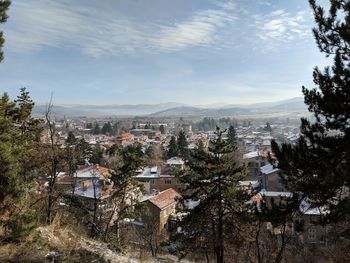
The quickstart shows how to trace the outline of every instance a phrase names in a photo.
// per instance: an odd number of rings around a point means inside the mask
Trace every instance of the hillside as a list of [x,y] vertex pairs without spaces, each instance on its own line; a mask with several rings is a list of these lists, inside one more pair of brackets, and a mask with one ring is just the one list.
[[[77,263],[80,262],[118,263],[138,263],[136,262],[153,263],[160,262],[164,263],[177,262],[177,257],[170,255],[164,255],[154,258],[144,254],[140,255],[139,251],[130,249],[125,252],[120,253],[111,248],[109,244],[89,238],[77,232],[70,228],[66,227],[45,226],[39,227],[28,237],[26,241],[19,243],[9,243],[0,247],[0,262],[23,262],[38,263],[61,262]],[[183,260],[182,263],[190,263],[186,260]]]

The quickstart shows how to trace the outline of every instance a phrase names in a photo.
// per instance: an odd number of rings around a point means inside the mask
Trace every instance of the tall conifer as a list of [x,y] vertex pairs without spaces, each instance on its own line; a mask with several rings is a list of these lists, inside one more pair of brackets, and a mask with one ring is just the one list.
[[347,219],[350,214],[350,200],[345,191],[350,185],[350,79],[350,1],[338,0],[331,0],[328,13],[321,6],[317,5],[315,0],[309,0],[317,25],[313,30],[318,47],[326,56],[333,59],[333,65],[322,70],[315,66],[313,74],[314,81],[316,88],[309,89],[305,87],[302,88],[305,102],[309,110],[314,115],[314,120],[309,120],[304,117],[301,121],[301,137],[295,146],[284,144],[280,146],[273,140],[272,147],[279,161],[279,166],[285,175],[285,180],[289,189],[304,195],[316,206],[325,206],[331,211],[330,216],[334,214],[336,219]]

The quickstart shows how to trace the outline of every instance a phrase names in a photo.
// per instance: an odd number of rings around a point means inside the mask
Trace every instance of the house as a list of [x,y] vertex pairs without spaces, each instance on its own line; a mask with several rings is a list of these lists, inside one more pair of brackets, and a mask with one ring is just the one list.
[[165,174],[161,173],[161,168],[156,166],[152,167],[147,167],[142,170],[141,170],[139,174],[134,177],[143,185],[144,189],[147,193],[151,193],[155,191],[163,191],[167,189],[172,188],[176,190],[178,189],[179,185],[178,179],[174,176],[167,173],[169,171],[165,168],[164,167]]
[[166,165],[170,168],[178,168],[183,169],[184,165],[185,162],[180,158],[178,157],[173,157],[171,158],[166,161]]
[[73,176],[76,185],[80,184],[85,181],[90,181],[93,179],[103,180],[107,180],[111,175],[108,168],[100,166],[101,165],[95,164],[97,165],[90,165],[78,167],[78,169]]
[[91,165],[89,166],[82,167],[74,174],[74,190],[73,195],[81,201],[84,206],[93,209],[95,203],[98,203],[99,208],[106,208],[109,202],[108,202],[113,192],[113,183],[110,179],[111,173],[110,175],[109,169],[98,165]]
[[157,230],[160,232],[165,228],[168,222],[170,215],[174,215],[176,211],[176,206],[178,202],[181,197],[181,195],[173,189],[169,187],[169,189],[162,191],[155,195],[150,197],[144,201],[146,206],[146,212],[142,216],[142,221],[147,225],[151,224],[156,226]]
[[268,191],[275,191],[280,192],[285,190],[282,180],[279,173],[281,171],[273,165],[271,164],[266,164],[260,168],[260,173],[259,180],[261,185],[261,189],[264,189]]
[[248,176],[250,180],[256,180],[258,176],[260,173],[260,168],[265,165],[268,161],[268,154],[267,152],[259,151],[253,151],[243,155],[243,159],[247,165],[248,171]]
[[320,217],[325,215],[329,212],[327,208],[323,207],[313,207],[307,199],[303,199],[299,207],[299,214],[298,218],[294,221],[294,227],[295,231],[298,236],[299,240],[305,244],[313,246],[318,245],[326,246],[330,245],[328,238],[330,234],[332,229],[332,225],[322,225],[318,224]]

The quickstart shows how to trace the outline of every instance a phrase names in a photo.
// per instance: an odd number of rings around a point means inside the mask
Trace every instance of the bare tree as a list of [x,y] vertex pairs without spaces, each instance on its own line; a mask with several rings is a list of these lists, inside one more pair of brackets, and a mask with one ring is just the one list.
[[55,186],[57,178],[58,173],[59,173],[58,169],[59,163],[59,157],[57,143],[55,136],[56,134],[54,121],[52,119],[52,106],[53,108],[52,99],[52,94],[50,100],[46,107],[45,114],[45,118],[46,124],[48,129],[49,143],[50,173],[48,184],[48,200],[47,211],[46,222],[51,225],[52,219],[52,209],[55,198],[54,195]]
[[134,226],[135,231],[136,235],[139,239],[140,243],[141,246],[145,248],[151,252],[152,257],[157,257],[160,247],[161,242],[165,239],[165,235],[164,230],[160,231],[159,228],[159,224],[155,222],[151,222],[143,224],[143,226]]

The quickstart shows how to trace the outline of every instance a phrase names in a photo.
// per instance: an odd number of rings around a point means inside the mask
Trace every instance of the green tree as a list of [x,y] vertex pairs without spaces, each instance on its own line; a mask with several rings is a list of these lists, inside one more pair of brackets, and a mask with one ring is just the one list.
[[90,143],[86,142],[83,138],[77,143],[76,150],[77,154],[76,156],[77,160],[77,164],[85,164],[85,161],[90,159],[92,152],[92,147],[88,144]]
[[86,129],[93,129],[93,124],[91,123],[87,123],[86,125]]
[[237,142],[237,136],[236,131],[233,125],[230,125],[228,131],[228,140],[232,146],[236,146]]
[[106,122],[108,123],[104,123],[104,124],[101,131],[103,133],[101,134],[106,134],[111,135],[113,131],[113,128],[110,122]]
[[159,131],[160,129],[161,134],[165,134],[165,128],[163,124],[162,123],[159,127]]
[[101,164],[102,158],[103,158],[103,154],[104,152],[99,143],[97,143],[95,147],[92,150],[91,156],[89,161],[93,164]]
[[110,225],[113,218],[114,222],[115,232],[119,245],[122,242],[120,234],[121,223],[126,218],[131,218],[135,216],[135,205],[137,205],[137,201],[134,195],[138,194],[139,185],[135,178],[139,169],[144,167],[145,161],[140,145],[129,145],[121,150],[120,154],[122,158],[122,164],[116,167],[113,167],[111,180],[113,181],[113,186],[115,190],[111,198],[111,205],[112,209],[110,211],[104,232],[105,241],[108,237]]
[[76,144],[77,140],[73,132],[71,131],[69,131],[67,137],[66,142],[68,145],[72,145]]
[[[21,103],[16,104],[16,101],[11,101],[7,93],[4,93],[0,101],[0,209],[1,213],[6,213],[11,214],[11,218],[0,220],[0,224],[7,224],[8,228],[12,233],[13,237],[20,237],[19,233],[24,233],[31,224],[24,218],[24,213],[31,214],[33,211],[27,206],[28,204],[24,198],[28,192],[29,188],[33,185],[34,181],[35,172],[39,170],[38,159],[38,147],[40,143],[38,140],[42,127],[40,121],[33,121],[31,115],[32,102],[29,96]],[[18,125],[26,122],[25,130],[23,125]],[[22,110],[27,108],[27,111]]]
[[[0,0],[0,24],[6,22],[8,18],[7,12],[11,3],[11,1],[7,0]],[[3,32],[1,30],[0,33],[0,63],[4,58],[2,48],[3,46],[5,41],[3,36]]]
[[272,130],[271,126],[269,122],[267,122],[265,127],[264,128],[265,131],[269,132],[273,131]]
[[18,115],[18,120],[20,121],[29,119],[29,118],[31,115],[32,110],[34,106],[34,102],[31,99],[28,92],[25,87],[24,87],[20,89],[20,94],[15,101],[15,102],[19,108]]
[[244,178],[244,168],[237,163],[228,161],[228,156],[234,149],[228,141],[222,139],[222,132],[217,128],[217,138],[210,141],[208,151],[198,150],[191,152],[189,160],[184,170],[176,176],[185,187],[182,193],[183,201],[190,200],[200,200],[200,204],[193,209],[185,209],[186,215],[181,224],[184,233],[181,237],[198,247],[198,249],[204,249],[210,254],[215,254],[216,262],[220,263],[224,262],[225,251],[228,243],[235,238],[237,242],[240,235],[238,235],[239,218],[246,212],[244,202],[248,199],[245,194],[238,186],[238,182]]
[[348,221],[350,213],[350,201],[344,190],[350,186],[350,102],[350,5],[349,1],[335,0],[330,2],[328,15],[314,0],[309,0],[317,25],[313,30],[318,47],[328,57],[333,58],[333,65],[322,70],[316,67],[313,73],[314,82],[317,87],[312,89],[302,88],[306,105],[315,118],[312,122],[304,117],[301,121],[301,136],[296,145],[283,144],[279,145],[273,140],[272,148],[278,159],[278,167],[283,170],[285,183],[290,190],[300,193],[309,200],[313,206],[325,206],[330,210],[329,219]]
[[188,144],[185,132],[182,130],[181,130],[178,135],[177,143],[178,153],[182,158],[187,159],[188,157]]
[[170,140],[167,152],[167,158],[169,158],[174,157],[178,155],[178,150],[176,138],[175,136],[172,136]]
[[96,121],[94,128],[93,129],[93,134],[96,135],[100,134],[101,132],[101,130],[99,125]]
[[112,134],[114,135],[118,135],[119,131],[119,126],[118,122],[116,122],[114,123],[112,129],[113,127]]

